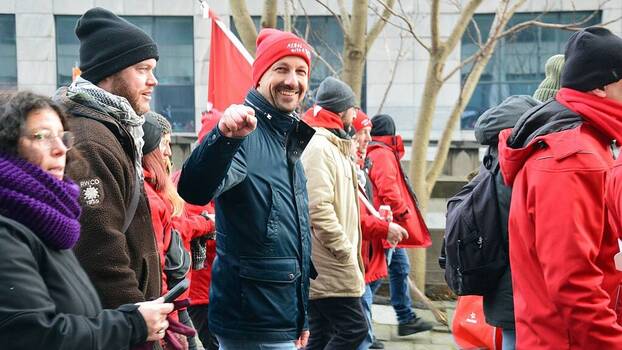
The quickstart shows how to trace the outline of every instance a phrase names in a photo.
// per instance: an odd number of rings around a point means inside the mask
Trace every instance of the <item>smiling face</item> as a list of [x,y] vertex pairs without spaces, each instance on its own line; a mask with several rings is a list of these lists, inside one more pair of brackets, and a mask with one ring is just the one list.
[[309,68],[306,63],[301,57],[295,56],[286,56],[275,63],[264,73],[259,82],[257,89],[274,107],[281,111],[289,113],[295,110],[303,99],[308,89],[308,80]]
[[52,109],[47,108],[32,111],[27,116],[26,122],[23,128],[22,134],[19,139],[17,151],[19,156],[32,163],[40,167],[51,175],[60,180],[63,179],[66,160],[66,155],[68,148],[63,141],[63,136],[64,129],[58,114]]
[[98,85],[105,90],[115,95],[125,97],[138,115],[142,115],[150,110],[150,105],[153,89],[157,86],[158,82],[153,73],[157,63],[155,59],[148,59],[128,67],[101,81]]

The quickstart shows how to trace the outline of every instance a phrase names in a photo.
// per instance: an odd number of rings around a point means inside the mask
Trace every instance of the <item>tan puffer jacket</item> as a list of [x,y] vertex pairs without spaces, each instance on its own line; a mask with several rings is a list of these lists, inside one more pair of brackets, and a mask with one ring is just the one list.
[[305,170],[309,200],[309,211],[312,227],[312,260],[319,276],[310,282],[310,300],[332,297],[361,297],[364,291],[364,269],[361,254],[361,234],[357,190],[357,179],[354,165],[350,156],[351,141],[340,139],[325,128],[316,128],[316,133],[305,150],[301,158]]

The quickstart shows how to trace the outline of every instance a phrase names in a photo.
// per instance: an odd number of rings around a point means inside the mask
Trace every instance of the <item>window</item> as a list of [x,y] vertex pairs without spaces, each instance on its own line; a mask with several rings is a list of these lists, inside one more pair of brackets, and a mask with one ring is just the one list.
[[[313,102],[313,97],[320,83],[327,77],[333,75],[331,68],[340,74],[342,68],[342,62],[340,58],[344,46],[342,29],[334,16],[301,16],[292,18],[293,33],[305,38],[308,42],[322,58],[322,61],[315,56],[312,59],[311,74],[309,84],[309,90],[305,99],[305,108],[310,106]],[[366,77],[364,74],[363,79],[361,99],[361,106],[365,111],[366,91]],[[277,28],[283,30],[284,26],[283,17],[279,16],[277,19]],[[258,31],[259,29],[261,17],[257,16],[251,16]],[[233,18],[231,18],[231,29],[234,34],[239,37],[236,30]],[[307,33],[307,26],[309,30]]]
[[[124,16],[124,18],[141,28],[151,36],[157,43],[160,57],[155,71],[159,84],[154,91],[151,103],[153,110],[165,116],[171,122],[174,132],[195,132],[194,82],[193,23],[192,17],[176,17]],[[56,16],[57,70],[57,82],[58,86],[68,85],[71,81],[71,69],[79,63],[79,42],[74,32],[75,25],[79,16]]]
[[0,17],[0,91],[7,90],[17,90],[17,66],[16,43],[15,20],[15,16],[2,14]]
[[[505,38],[499,42],[494,53],[485,69],[477,86],[461,118],[461,129],[472,129],[477,118],[490,107],[498,104],[509,96],[519,94],[532,95],[535,90],[544,78],[544,66],[549,57],[558,54],[563,54],[566,42],[573,32],[539,27],[530,27]],[[553,12],[542,15],[535,13],[524,13],[514,14],[507,27],[538,17],[540,21],[551,23],[576,23],[590,17],[583,26],[588,26],[600,23],[600,13],[594,16],[592,11],[585,12]],[[463,36],[461,46],[461,57],[463,61],[477,51],[477,31],[472,23]],[[486,40],[495,14],[476,14],[473,19],[478,25],[482,38],[482,42]],[[463,82],[470,70],[470,66],[466,66],[462,72]]]

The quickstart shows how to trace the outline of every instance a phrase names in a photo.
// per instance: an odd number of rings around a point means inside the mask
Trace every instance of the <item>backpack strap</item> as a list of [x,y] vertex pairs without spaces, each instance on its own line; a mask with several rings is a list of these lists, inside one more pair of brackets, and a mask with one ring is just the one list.
[[125,220],[121,232],[125,234],[135,215],[140,195],[140,190],[141,180],[139,175],[137,171],[136,172],[135,183],[129,207],[127,209]]

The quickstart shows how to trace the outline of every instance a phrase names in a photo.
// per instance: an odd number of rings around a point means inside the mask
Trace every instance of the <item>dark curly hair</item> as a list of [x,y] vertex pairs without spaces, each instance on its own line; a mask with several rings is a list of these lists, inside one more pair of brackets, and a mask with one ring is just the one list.
[[20,92],[4,93],[0,94],[0,152],[16,156],[18,155],[18,141],[25,126],[28,115],[35,111],[47,109],[53,110],[59,117],[64,129],[68,130],[65,111],[62,106],[45,96],[39,95],[29,91],[18,91]]

